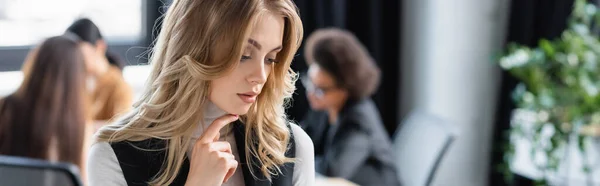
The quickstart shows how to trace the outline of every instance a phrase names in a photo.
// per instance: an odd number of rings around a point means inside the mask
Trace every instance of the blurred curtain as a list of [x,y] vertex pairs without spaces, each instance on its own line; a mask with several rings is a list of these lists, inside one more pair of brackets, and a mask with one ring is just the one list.
[[[507,28],[505,44],[512,43],[517,43],[533,47],[537,45],[539,40],[543,38],[552,39],[559,37],[566,27],[567,19],[572,10],[573,0],[513,0],[511,2],[509,23]],[[504,180],[502,172],[497,169],[498,165],[502,164],[504,155],[504,144],[508,143],[510,124],[511,111],[516,107],[510,95],[518,82],[515,78],[510,76],[507,72],[502,72],[500,92],[498,99],[495,126],[494,124],[493,148],[491,158],[489,185],[509,185]],[[515,174],[513,185],[534,185],[533,181]]]
[[[315,30],[321,28],[336,27],[346,29],[354,33],[365,46],[376,61],[381,70],[382,74],[381,84],[378,91],[373,97],[379,109],[386,128],[391,135],[394,131],[400,121],[398,121],[400,92],[400,53],[400,8],[401,1],[378,0],[360,1],[338,0],[294,0],[300,11],[301,18],[303,22],[305,39]],[[299,82],[295,86],[299,88],[293,98],[293,105],[287,111],[291,118],[299,122],[309,108],[304,88]],[[301,48],[295,60],[292,64],[292,68],[297,72],[306,72],[307,66],[304,61],[303,48]]]

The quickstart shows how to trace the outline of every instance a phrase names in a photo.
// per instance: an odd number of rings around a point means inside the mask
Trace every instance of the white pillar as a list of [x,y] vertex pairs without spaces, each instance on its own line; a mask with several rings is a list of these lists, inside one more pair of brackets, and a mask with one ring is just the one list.
[[415,107],[422,108],[443,118],[456,125],[460,134],[442,161],[433,185],[448,186],[476,186],[487,185],[487,178],[489,170],[489,157],[492,145],[491,139],[496,105],[500,71],[492,60],[494,56],[500,53],[505,38],[506,22],[508,15],[509,0],[404,0],[403,4],[402,47],[402,83],[401,102],[402,116]]

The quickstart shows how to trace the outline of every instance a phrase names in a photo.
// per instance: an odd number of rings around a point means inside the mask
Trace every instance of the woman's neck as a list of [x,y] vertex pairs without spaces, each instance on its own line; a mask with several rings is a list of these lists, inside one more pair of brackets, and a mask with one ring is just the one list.
[[227,113],[218,107],[213,103],[210,101],[206,101],[208,102],[204,105],[203,112],[203,119],[199,124],[199,125],[193,135],[193,137],[197,138],[202,135],[203,132],[205,128],[212,124],[212,122],[218,118],[227,114]]
[[[207,102],[204,107],[204,115],[203,113],[204,120],[211,120],[211,122],[218,118],[227,114],[226,112],[218,107],[213,103],[211,101],[207,101]],[[205,123],[208,125],[211,123]]]
[[327,108],[329,123],[333,125],[336,123],[339,118],[340,112],[345,108],[343,107],[350,106],[347,104],[353,104],[353,101],[352,101],[348,99],[343,99],[336,105],[329,108]]
[[342,107],[343,107],[343,104],[338,106],[329,108],[327,110],[329,122],[332,126],[333,125],[337,122],[339,115],[340,112]]
[[329,109],[328,112],[328,120],[331,125],[334,125],[337,121],[338,115],[338,111],[331,109]]

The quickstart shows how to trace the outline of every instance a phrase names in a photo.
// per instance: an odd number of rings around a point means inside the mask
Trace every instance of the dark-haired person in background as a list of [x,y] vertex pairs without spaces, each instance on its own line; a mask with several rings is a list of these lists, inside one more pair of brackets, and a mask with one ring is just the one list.
[[93,51],[84,49],[76,35],[66,35],[49,38],[38,47],[30,52],[23,67],[24,80],[16,91],[0,100],[0,154],[5,155],[35,158],[52,161],[68,162],[79,166],[80,170],[86,170],[80,166],[85,165],[83,155],[86,151],[86,139],[92,134],[86,124],[89,120],[86,110],[87,99],[85,89],[86,64],[81,62],[86,60],[84,53],[93,53]]
[[400,185],[393,161],[393,152],[391,148],[391,142],[386,132],[378,111],[370,97],[376,90],[379,84],[380,71],[367,51],[351,33],[337,29],[322,29],[315,32],[308,38],[305,48],[305,57],[309,67],[308,75],[301,78],[302,82],[306,89],[308,98],[312,109],[303,120],[301,124],[313,141],[315,146],[316,164],[317,172],[328,177],[340,177],[361,185]]
[[91,93],[91,98],[90,111],[94,120],[105,121],[110,119],[119,114],[129,110],[132,105],[133,93],[132,89],[125,81],[122,75],[122,71],[125,63],[116,55],[107,51],[107,45],[100,32],[99,28],[89,19],[84,18],[76,21],[66,30],[77,35],[85,42],[84,47],[92,48],[95,52],[92,57],[96,59],[92,61],[88,65],[89,88]]

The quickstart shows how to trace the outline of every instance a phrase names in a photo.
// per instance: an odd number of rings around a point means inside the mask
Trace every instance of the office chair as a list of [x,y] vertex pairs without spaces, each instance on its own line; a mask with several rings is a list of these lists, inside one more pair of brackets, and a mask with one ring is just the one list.
[[38,186],[79,186],[83,185],[79,176],[79,170],[75,165],[67,163],[56,163],[43,160],[20,157],[0,155],[0,185],[23,186],[30,186],[34,185]]
[[457,134],[455,126],[434,115],[421,110],[414,110],[397,130],[395,134],[393,143],[396,156],[396,165],[398,172],[398,176],[402,185],[413,186],[429,186],[433,180],[436,171],[440,163]]

